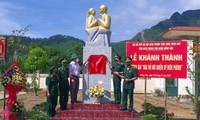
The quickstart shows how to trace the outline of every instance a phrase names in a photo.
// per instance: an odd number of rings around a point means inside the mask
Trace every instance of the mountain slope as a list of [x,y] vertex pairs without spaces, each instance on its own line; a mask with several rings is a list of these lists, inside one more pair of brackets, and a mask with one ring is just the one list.
[[[145,40],[148,41],[158,41],[163,40],[165,39],[161,37],[160,34],[165,31],[171,27],[180,26],[200,26],[200,9],[196,10],[190,10],[186,11],[181,14],[177,12],[176,12],[168,19],[164,20],[160,22],[154,26],[153,26],[149,29],[145,29],[143,30],[145,34],[144,35]],[[123,56],[125,56],[125,42],[130,41],[141,41],[141,36],[139,32],[137,35],[132,38],[132,39],[121,42],[115,43],[112,44],[112,47],[117,50],[115,51],[120,51],[120,55]],[[120,45],[120,49],[118,49],[119,47]]]

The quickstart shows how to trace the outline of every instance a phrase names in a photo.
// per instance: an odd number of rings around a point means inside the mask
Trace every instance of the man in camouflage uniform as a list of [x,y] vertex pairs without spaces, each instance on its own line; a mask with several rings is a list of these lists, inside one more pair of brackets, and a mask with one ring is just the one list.
[[67,63],[67,57],[66,59],[65,57],[60,60],[60,61],[62,65],[58,70],[59,84],[60,98],[59,103],[60,101],[60,109],[63,110],[67,110],[67,106],[69,93],[69,80],[68,82],[69,73]]
[[133,100],[134,102],[133,96],[134,92],[133,90],[135,87],[135,81],[137,78],[137,71],[135,67],[131,66],[131,60],[132,62],[131,58],[127,57],[125,63],[126,63],[126,67],[124,69],[122,78],[124,78],[123,87],[123,91],[122,106],[121,110],[127,110],[127,98],[129,95],[129,111],[130,113],[133,109]]
[[115,63],[113,64],[111,70],[112,68],[113,77],[113,81],[114,93],[114,97],[115,101],[114,99],[114,104],[120,104],[121,102],[121,78],[122,77],[118,76],[122,74],[124,69],[124,65],[121,61],[121,57],[119,55],[115,55]]
[[56,115],[56,111],[55,109],[57,104],[58,90],[58,77],[56,75],[56,70],[54,66],[53,66],[49,68],[50,73],[46,78],[46,88],[47,104],[47,113],[49,117],[52,117]]

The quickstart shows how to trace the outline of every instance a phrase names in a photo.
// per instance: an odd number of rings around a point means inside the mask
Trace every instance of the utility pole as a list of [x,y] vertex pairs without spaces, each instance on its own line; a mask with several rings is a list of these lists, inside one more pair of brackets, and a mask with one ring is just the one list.
[[[144,78],[145,82],[144,92],[145,90],[144,103],[145,105],[144,114],[146,114],[146,92],[147,82],[147,78]],[[141,41],[145,42],[143,41],[145,41],[144,35],[144,31],[142,31],[141,33],[140,31],[141,37]]]
[[198,61],[199,54],[198,56],[199,52],[198,50],[199,46],[199,37],[197,37],[196,46],[196,51],[195,66],[195,95],[196,101],[195,99],[196,103],[196,120],[199,120],[199,98],[198,100],[199,94],[199,83],[198,74],[198,70],[199,64],[198,66],[199,59]]

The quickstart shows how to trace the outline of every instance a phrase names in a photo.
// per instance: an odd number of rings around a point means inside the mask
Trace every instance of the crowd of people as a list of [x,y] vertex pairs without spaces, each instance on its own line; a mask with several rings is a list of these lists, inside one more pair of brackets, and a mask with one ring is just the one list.
[[[56,114],[56,110],[58,95],[59,97],[60,110],[68,110],[67,106],[69,94],[69,90],[70,91],[71,99],[71,104],[77,103],[81,103],[77,99],[78,92],[79,88],[79,81],[80,71],[84,70],[85,62],[81,67],[79,64],[79,59],[77,54],[72,54],[70,59],[72,60],[68,66],[67,62],[67,58],[65,57],[60,60],[61,66],[60,68],[56,69],[54,65],[49,68],[49,74],[46,79],[46,84],[47,106],[47,114],[51,117],[55,116]],[[122,105],[121,110],[123,111],[128,110],[131,112],[133,109],[133,102],[134,86],[135,88],[134,82],[137,78],[137,73],[136,68],[131,66],[131,58],[127,57],[125,61],[125,65],[121,62],[121,58],[119,55],[115,55],[115,61],[112,65],[109,61],[109,66],[113,75],[114,97],[114,101],[111,103],[116,104],[121,104],[121,100],[122,101]],[[123,85],[123,89],[122,100],[121,99],[121,80],[124,79]],[[129,96],[129,106],[127,110],[127,99]]]

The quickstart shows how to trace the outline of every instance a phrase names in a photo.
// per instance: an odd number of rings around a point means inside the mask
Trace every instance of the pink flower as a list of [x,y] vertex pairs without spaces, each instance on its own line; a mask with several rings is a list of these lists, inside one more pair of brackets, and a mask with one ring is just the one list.
[[170,115],[173,116],[174,116],[174,113],[172,111]]

